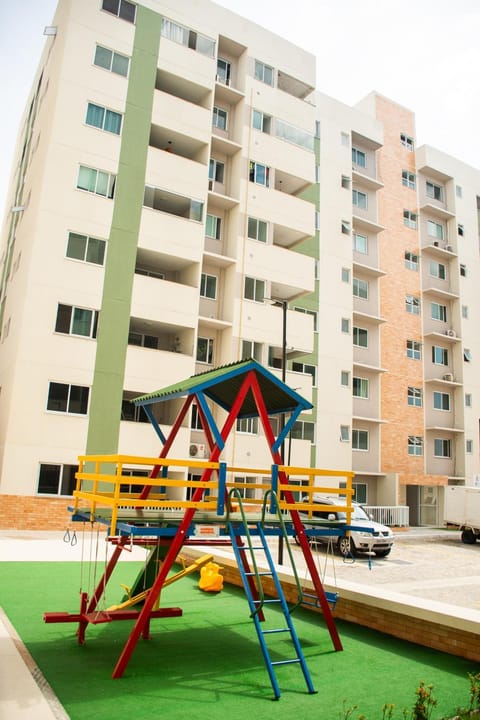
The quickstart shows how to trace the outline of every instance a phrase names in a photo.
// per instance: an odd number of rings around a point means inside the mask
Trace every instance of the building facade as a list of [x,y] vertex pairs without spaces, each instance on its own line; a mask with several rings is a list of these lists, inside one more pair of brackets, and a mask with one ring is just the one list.
[[[480,390],[474,369],[480,353],[475,314],[479,304],[478,218],[479,172],[430,147],[416,148],[413,113],[374,93],[352,108],[316,91],[315,58],[304,50],[208,0],[173,3],[157,0],[136,4],[123,0],[60,0],[20,130],[2,236],[0,383],[0,505],[6,526],[62,527],[79,453],[159,454],[158,438],[130,400],[199,372],[246,357],[256,358],[314,404],[314,412],[299,417],[287,447],[290,463],[356,471],[357,498],[370,505],[409,506],[412,524],[441,523],[442,487],[449,483],[472,483],[479,472]],[[271,461],[255,420],[240,421],[226,448],[225,460],[239,468],[267,467]],[[176,438],[173,455],[203,457],[206,443],[193,411]],[[179,410],[174,401],[163,404],[158,422],[167,430]]]

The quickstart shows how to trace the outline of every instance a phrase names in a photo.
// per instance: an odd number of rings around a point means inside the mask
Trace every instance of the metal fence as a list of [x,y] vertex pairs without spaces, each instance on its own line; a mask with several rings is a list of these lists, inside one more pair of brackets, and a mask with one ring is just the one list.
[[372,516],[374,521],[392,527],[409,527],[409,506],[371,506],[367,505],[363,506],[368,515]]

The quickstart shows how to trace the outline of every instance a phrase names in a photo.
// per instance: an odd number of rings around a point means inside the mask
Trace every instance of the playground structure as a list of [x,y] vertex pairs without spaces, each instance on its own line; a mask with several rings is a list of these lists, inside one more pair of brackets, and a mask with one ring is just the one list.
[[[310,539],[317,534],[348,535],[352,506],[352,472],[288,466],[284,464],[280,450],[298,416],[313,406],[254,360],[246,360],[191,377],[184,381],[136,399],[135,404],[143,408],[163,446],[158,458],[121,455],[80,456],[71,521],[104,524],[113,552],[91,597],[81,592],[80,613],[44,613],[45,622],[78,622],[77,641],[84,644],[87,625],[118,620],[134,620],[133,627],[113,672],[114,679],[123,675],[140,638],[148,639],[152,618],[181,616],[181,608],[160,607],[162,589],[183,575],[199,569],[213,558],[208,554],[173,577],[169,574],[183,546],[227,546],[233,549],[275,698],[281,695],[275,670],[280,665],[299,664],[309,693],[315,692],[308,668],[291,617],[293,610],[300,605],[314,605],[321,609],[334,649],[343,650],[330,607],[337,599],[335,593],[326,593],[311,552]],[[259,417],[272,458],[271,468],[239,468],[229,466],[219,458],[237,419]],[[122,553],[133,545],[144,546],[149,552],[145,574],[127,592],[127,599],[104,610],[100,607],[105,588]],[[201,460],[171,458],[168,454],[193,403],[196,407],[208,447],[209,459]],[[298,602],[291,608],[287,604],[268,542],[271,536],[285,542],[298,592]],[[327,494],[346,498],[346,524],[327,522],[314,518],[313,511],[341,509],[336,506],[314,504],[314,495]],[[167,437],[161,430],[154,411],[157,403],[180,398],[185,399]],[[286,632],[293,646],[293,657],[273,662],[268,643],[271,635]],[[299,579],[289,541],[292,536],[296,537],[304,556],[312,586],[305,592]],[[240,472],[255,474],[263,480],[255,486],[256,497],[241,497],[247,485],[233,481],[233,475]],[[266,607],[274,602],[282,615],[281,627],[263,631]],[[266,575],[274,581],[275,597],[266,598],[262,581]],[[275,438],[269,416],[282,415],[281,430]],[[222,428],[217,424],[210,403],[224,418]],[[308,531],[304,528],[299,512],[308,518]],[[200,473],[200,478],[188,479],[188,471]],[[138,476],[127,470],[132,467],[138,468]],[[347,487],[339,488],[340,478]]]

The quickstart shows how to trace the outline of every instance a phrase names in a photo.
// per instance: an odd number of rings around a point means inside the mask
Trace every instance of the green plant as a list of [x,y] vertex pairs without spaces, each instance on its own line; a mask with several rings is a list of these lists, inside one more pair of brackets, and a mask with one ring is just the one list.
[[411,719],[414,720],[431,720],[433,709],[437,706],[437,701],[433,696],[433,686],[431,685],[426,686],[424,682],[422,681],[416,691],[416,700],[412,710]]

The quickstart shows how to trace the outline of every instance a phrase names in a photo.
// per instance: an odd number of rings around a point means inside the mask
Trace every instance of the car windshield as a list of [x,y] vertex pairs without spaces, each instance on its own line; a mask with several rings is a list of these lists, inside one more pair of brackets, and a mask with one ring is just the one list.
[[352,518],[358,520],[369,520],[368,516],[363,509],[359,506],[355,506]]

